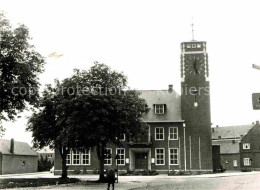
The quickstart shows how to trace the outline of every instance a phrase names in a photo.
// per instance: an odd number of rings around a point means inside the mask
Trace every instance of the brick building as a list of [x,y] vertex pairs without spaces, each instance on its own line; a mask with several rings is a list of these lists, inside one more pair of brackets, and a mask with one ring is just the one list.
[[248,131],[248,133],[243,136],[241,140],[240,147],[240,158],[241,168],[249,168],[253,170],[260,170],[260,128],[259,121],[257,121],[255,125]]
[[[212,145],[219,145],[220,147],[220,152],[221,164],[225,170],[240,170],[242,166],[241,163],[241,158],[243,161],[243,154],[242,152],[244,151],[245,155],[244,155],[247,159],[246,152],[247,154],[250,149],[250,145],[249,144],[249,149],[245,150],[240,151],[240,146],[241,142],[247,143],[251,144],[251,137],[249,133],[251,134],[252,128],[254,128],[254,124],[250,124],[252,125],[229,126],[221,127],[213,127],[212,130]],[[259,137],[257,138],[260,138],[260,134]]]
[[37,154],[27,143],[23,142],[14,141],[13,139],[9,140],[0,139],[0,175],[5,174],[29,173],[36,172],[37,172],[38,160],[38,156]]
[[[141,91],[141,97],[146,99],[148,105],[151,109],[142,119],[149,125],[148,134],[136,137],[134,141],[126,142],[125,138],[122,139],[123,147],[119,147],[111,146],[107,147],[108,153],[112,155],[111,158],[105,160],[105,166],[109,166],[116,167],[115,155],[119,155],[120,159],[118,161],[119,170],[156,170],[159,172],[166,172],[170,170],[187,170],[212,172],[211,122],[210,113],[209,79],[208,60],[206,49],[206,42],[200,41],[191,41],[181,43],[181,81],[182,95],[178,95],[170,84],[168,90],[149,90]],[[68,172],[76,170],[85,170],[90,171],[98,169],[98,161],[95,150],[81,153],[77,152],[71,152],[67,157]],[[55,151],[55,174],[61,173],[61,159],[58,151]]]

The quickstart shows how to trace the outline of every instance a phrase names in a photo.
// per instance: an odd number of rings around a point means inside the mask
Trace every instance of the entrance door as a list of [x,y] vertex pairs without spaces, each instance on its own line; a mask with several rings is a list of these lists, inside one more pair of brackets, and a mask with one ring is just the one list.
[[148,153],[144,152],[136,152],[135,155],[135,169],[148,169]]

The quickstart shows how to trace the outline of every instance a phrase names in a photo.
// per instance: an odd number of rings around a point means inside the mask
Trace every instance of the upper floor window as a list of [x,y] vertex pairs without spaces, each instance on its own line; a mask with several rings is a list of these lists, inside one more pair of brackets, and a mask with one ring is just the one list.
[[197,44],[197,48],[201,48],[201,44]]
[[155,104],[155,114],[164,114],[165,109],[165,105],[163,104]]
[[164,127],[156,127],[155,130],[155,140],[164,140]]
[[250,143],[243,143],[243,149],[250,149]]
[[178,128],[176,127],[170,127],[169,130],[169,140],[178,140]]
[[249,158],[245,158],[243,159],[244,163],[244,166],[250,166],[251,164],[251,159]]
[[196,44],[192,44],[192,48],[196,48]]
[[187,48],[191,48],[191,44],[187,44]]

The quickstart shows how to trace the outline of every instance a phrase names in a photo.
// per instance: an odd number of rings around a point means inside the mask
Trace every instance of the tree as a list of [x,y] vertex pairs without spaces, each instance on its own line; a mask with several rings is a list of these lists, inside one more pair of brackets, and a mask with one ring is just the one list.
[[64,83],[60,83],[57,79],[53,88],[51,85],[47,85],[40,99],[39,108],[41,109],[35,111],[29,119],[28,122],[27,131],[31,131],[33,139],[34,147],[40,149],[45,146],[49,146],[56,149],[60,153],[62,161],[62,173],[61,177],[65,179],[67,176],[66,155],[72,150],[83,150],[87,149],[92,146],[92,141],[91,137],[86,136],[84,132],[80,126],[76,124],[76,122],[71,123],[71,118],[73,115],[73,111],[74,109],[77,113],[80,109],[76,106],[79,105],[76,101],[73,101],[75,95],[69,96],[67,91],[59,92],[58,89],[66,89]]
[[104,181],[104,162],[105,148],[109,143],[121,146],[120,138],[124,135],[129,139],[144,131],[146,124],[142,122],[142,115],[148,112],[148,107],[144,99],[139,97],[140,93],[134,90],[126,90],[126,77],[121,73],[112,70],[104,64],[95,63],[90,69],[81,71],[75,69],[75,74],[71,77],[64,80],[60,83],[56,81],[56,87],[52,88],[50,84],[43,94],[40,105],[41,109],[31,117],[29,121],[28,130],[33,132],[34,145],[38,148],[49,145],[59,149],[62,159],[62,177],[67,177],[66,156],[70,150],[81,150],[88,149],[95,146],[97,151],[97,155],[100,165],[100,182]]
[[110,143],[121,147],[120,137],[125,135],[127,139],[135,137],[138,134],[145,131],[146,124],[142,122],[142,115],[148,112],[148,107],[145,100],[139,97],[140,93],[134,90],[127,90],[127,80],[123,73],[120,73],[112,70],[104,64],[95,63],[93,67],[88,71],[81,71],[77,70],[75,75],[69,80],[74,82],[73,86],[77,86],[77,95],[76,99],[82,99],[82,112],[75,112],[71,120],[76,121],[86,128],[86,131],[92,136],[96,146],[96,150],[100,165],[99,172],[100,170],[100,176],[99,181],[104,181],[104,161],[105,149],[109,142]]
[[43,57],[37,52],[36,52],[34,47],[29,42],[30,38],[28,29],[25,25],[21,25],[13,30],[9,22],[1,12],[0,14],[0,106],[0,137],[4,130],[1,121],[6,120],[14,120],[18,113],[26,108],[26,104],[36,105],[38,101],[39,95],[38,90],[40,85],[38,79],[37,75],[43,71],[44,61]]

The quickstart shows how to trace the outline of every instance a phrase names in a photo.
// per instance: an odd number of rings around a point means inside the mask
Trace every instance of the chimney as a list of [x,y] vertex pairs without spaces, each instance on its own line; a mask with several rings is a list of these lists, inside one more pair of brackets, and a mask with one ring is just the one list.
[[174,85],[170,84],[168,89],[169,90],[167,91],[171,93],[173,90],[173,86]]
[[13,155],[14,151],[14,139],[12,137],[10,147],[10,151]]
[[216,127],[219,127],[219,125],[216,125]]

